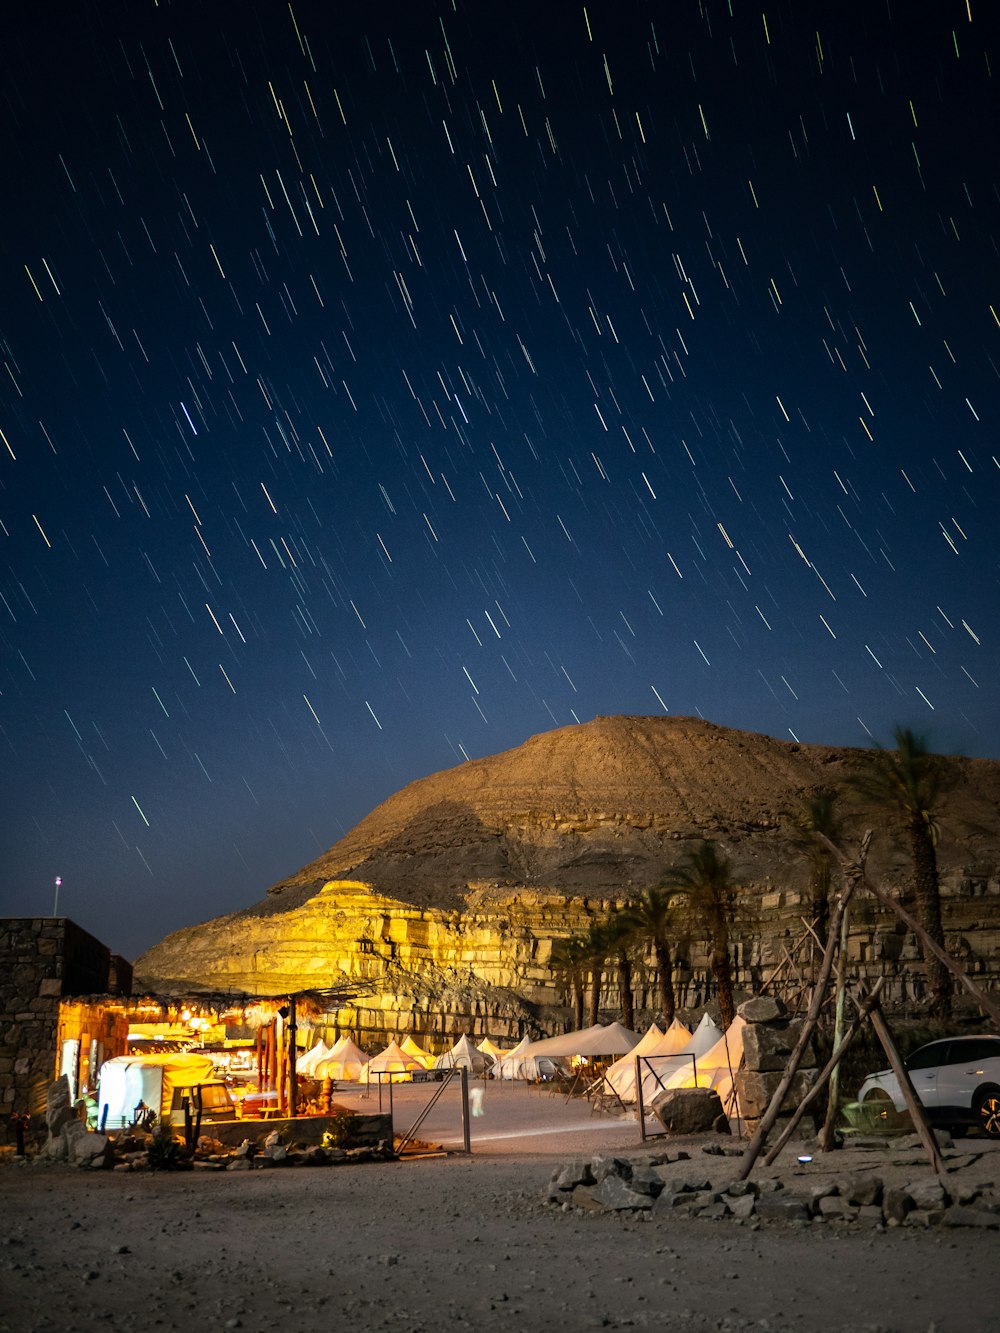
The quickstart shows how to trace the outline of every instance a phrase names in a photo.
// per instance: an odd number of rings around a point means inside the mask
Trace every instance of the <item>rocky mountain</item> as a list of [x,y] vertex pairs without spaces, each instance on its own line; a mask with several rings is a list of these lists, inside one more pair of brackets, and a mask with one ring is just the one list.
[[[135,972],[148,984],[170,982],[256,990],[304,987],[343,973],[371,982],[373,1007],[384,1017],[387,1009],[459,993],[487,1010],[557,1000],[556,984],[546,964],[553,939],[573,932],[631,893],[658,882],[671,863],[698,838],[718,839],[739,869],[748,894],[765,910],[753,952],[765,959],[798,903],[807,873],[790,837],[790,820],[808,795],[837,785],[866,758],[866,751],[791,743],[690,718],[617,716],[543,733],[514,749],[417,780],[382,803],[328,851],[270,889],[261,901],[243,911],[174,933],[138,960]],[[1000,762],[954,759],[956,784],[947,799],[940,856],[947,894],[989,902],[995,920],[1000,820]],[[864,826],[876,828],[871,864],[876,873],[903,887],[908,873],[905,847],[887,826],[885,816],[844,803],[854,844]]]

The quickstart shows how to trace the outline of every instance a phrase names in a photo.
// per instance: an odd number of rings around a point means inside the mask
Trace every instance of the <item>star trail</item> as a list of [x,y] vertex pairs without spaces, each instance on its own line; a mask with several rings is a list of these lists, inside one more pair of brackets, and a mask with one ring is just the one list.
[[865,745],[909,724],[951,753],[1000,755],[997,683],[1000,315],[996,9],[980,1],[755,4],[710,0],[656,4],[304,3],[85,2],[26,6],[7,18],[1,99],[6,192],[0,220],[0,733],[4,757],[1,911],[44,915],[62,875],[60,909],[130,956],[173,928],[249,904],[409,780],[603,713],[690,714],[800,742]]

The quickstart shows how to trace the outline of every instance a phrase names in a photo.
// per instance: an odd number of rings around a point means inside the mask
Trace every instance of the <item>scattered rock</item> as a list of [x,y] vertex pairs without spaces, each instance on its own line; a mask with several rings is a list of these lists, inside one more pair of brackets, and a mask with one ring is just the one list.
[[945,1209],[951,1202],[950,1197],[942,1184],[934,1176],[905,1186],[906,1191],[912,1199],[916,1208],[922,1210]]
[[858,1206],[866,1206],[881,1205],[883,1196],[883,1180],[876,1176],[863,1175],[841,1182],[839,1187],[839,1191],[849,1203]]
[[984,1207],[960,1205],[956,1204],[946,1209],[941,1220],[942,1225],[949,1227],[976,1227],[996,1230],[1000,1228],[1000,1215]]
[[756,1201],[756,1215],[766,1220],[791,1221],[808,1221],[811,1215],[808,1202],[801,1198],[788,1195],[783,1192],[778,1194],[759,1195]]

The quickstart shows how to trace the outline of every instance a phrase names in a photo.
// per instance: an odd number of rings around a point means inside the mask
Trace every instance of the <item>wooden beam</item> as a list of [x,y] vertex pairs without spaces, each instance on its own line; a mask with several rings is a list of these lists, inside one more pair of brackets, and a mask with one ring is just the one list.
[[807,1016],[803,1022],[799,1038],[789,1058],[785,1071],[749,1145],[744,1153],[738,1179],[747,1179],[780,1112],[781,1107],[818,1020],[825,996],[839,939],[840,922],[862,873],[860,864],[847,871],[846,883],[838,898],[831,920],[824,956],[820,967]]
[[772,1164],[788,1141],[806,1111],[838,1069],[841,1060],[878,1001],[885,979],[879,978],[872,992],[862,1005],[858,1015],[836,1046],[829,1060],[819,1075],[814,1085],[807,1093],[765,1159],[765,1167]]
[[936,1139],[927,1119],[924,1108],[917,1095],[911,1080],[893,1039],[880,1006],[876,1005],[871,1011],[870,1018],[896,1077],[916,1130],[937,1174],[944,1174],[946,1169]]

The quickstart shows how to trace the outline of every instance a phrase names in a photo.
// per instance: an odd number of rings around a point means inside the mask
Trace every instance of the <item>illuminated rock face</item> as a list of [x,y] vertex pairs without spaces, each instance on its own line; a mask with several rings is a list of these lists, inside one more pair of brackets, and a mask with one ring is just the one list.
[[[616,903],[660,881],[668,867],[700,838],[716,839],[738,867],[757,918],[752,937],[737,947],[737,974],[748,989],[782,958],[782,947],[801,932],[808,871],[789,839],[790,817],[816,789],[836,786],[865,755],[860,751],[791,744],[693,719],[616,717],[542,734],[519,748],[416,781],[383,803],[325,854],[273,888],[254,908],[172,934],[137,962],[136,973],[145,984],[168,980],[265,994],[322,986],[347,976],[370,984],[371,996],[341,1022],[375,1034],[414,1030],[442,1036],[470,1029],[500,1037],[564,1021],[570,998],[548,966],[553,939],[582,933]],[[949,798],[941,850],[945,923],[955,946],[968,947],[986,975],[995,972],[1000,941],[995,870],[1000,808],[1000,763],[955,759],[960,782]],[[895,970],[898,1003],[921,986],[917,951],[867,906],[858,912],[852,950],[863,971]],[[908,882],[905,846],[885,834],[885,816],[855,810],[848,845],[868,826],[877,830],[870,866],[888,885]],[[695,944],[677,978],[680,1004],[699,1004],[704,996],[704,958]],[[652,996],[652,977],[637,997],[641,1005]],[[604,1004],[610,1012],[618,997],[609,989]],[[964,835],[969,826],[990,831]]]

